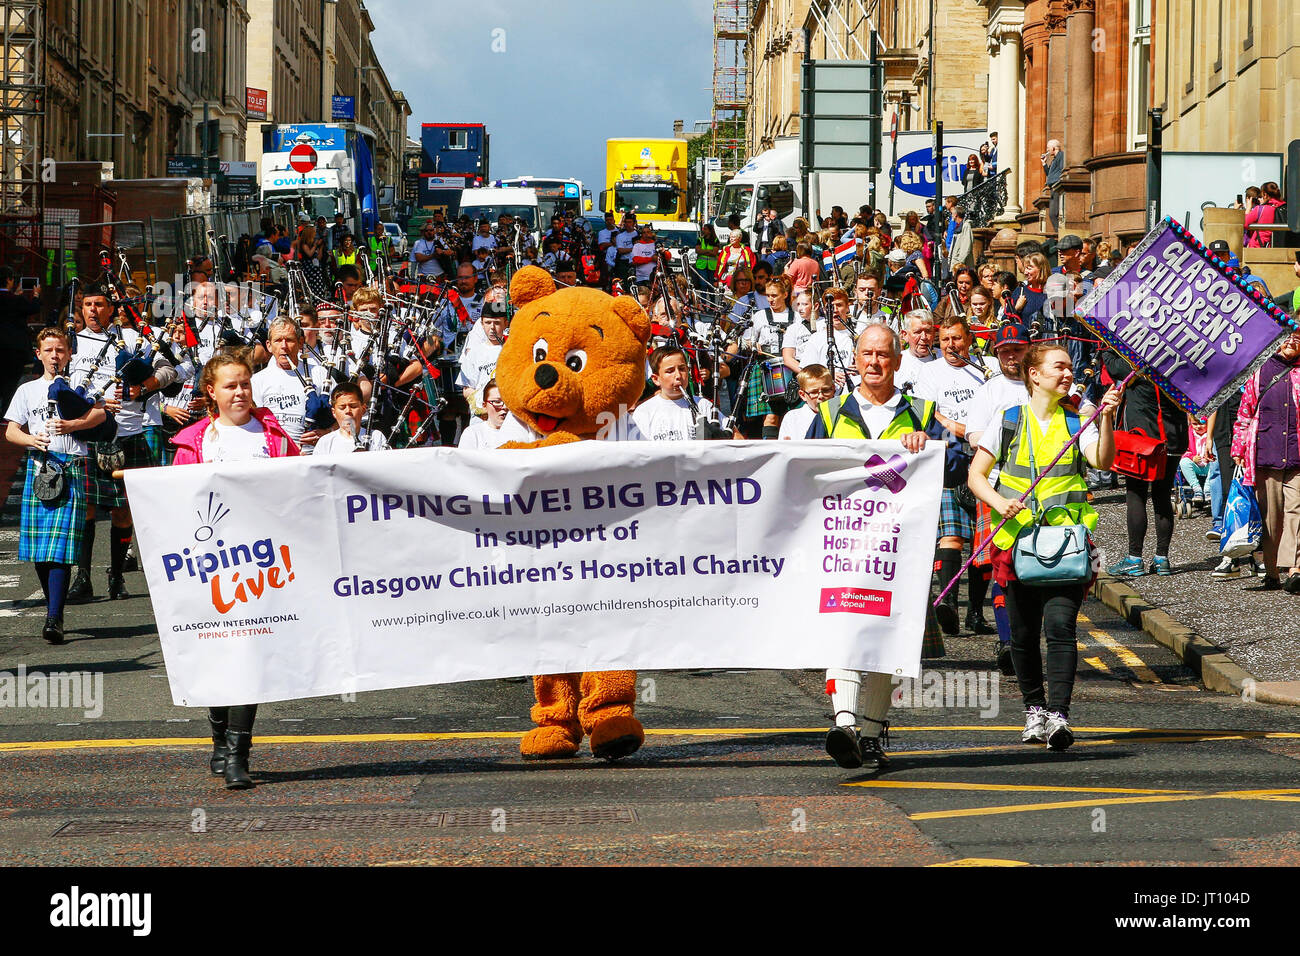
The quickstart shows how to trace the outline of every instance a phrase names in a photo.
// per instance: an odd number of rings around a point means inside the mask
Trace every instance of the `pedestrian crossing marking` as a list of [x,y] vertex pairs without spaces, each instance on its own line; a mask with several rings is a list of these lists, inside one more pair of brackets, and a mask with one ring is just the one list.
[[1059,801],[1046,803],[1010,805],[921,812],[907,815],[909,820],[947,819],[1064,809],[1071,809],[1151,803],[1168,803],[1219,799],[1252,800],[1260,799],[1273,800],[1281,798],[1300,799],[1300,789],[1274,789],[1268,790],[1177,792],[1171,794],[1085,800]]
[[1023,792],[1059,792],[1104,793],[1139,795],[1176,794],[1197,793],[1191,790],[1147,789],[1069,786],[996,784],[938,781],[905,781],[892,779],[851,782],[844,786],[895,789],[919,789],[965,791]]
[[929,864],[928,868],[965,867],[1015,867],[1030,866],[1029,862],[1014,860],[987,858],[965,858],[957,860],[939,863]]

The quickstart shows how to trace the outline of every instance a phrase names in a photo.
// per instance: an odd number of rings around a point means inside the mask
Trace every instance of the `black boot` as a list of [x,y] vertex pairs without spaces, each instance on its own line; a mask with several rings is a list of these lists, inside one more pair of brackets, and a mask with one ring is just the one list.
[[226,734],[228,753],[224,769],[225,789],[248,789],[254,785],[248,769],[248,758],[251,747],[252,735],[248,732],[228,730]]
[[109,600],[115,600],[128,598],[131,596],[125,587],[124,576],[120,573],[115,573],[110,570],[108,574],[108,596]]
[[44,640],[51,645],[61,645],[65,643],[63,622],[61,614],[47,616],[42,633]]
[[209,713],[209,720],[212,736],[213,748],[210,760],[210,770],[213,775],[223,775],[226,767],[229,749],[226,737],[228,724],[225,719],[217,720]]
[[967,613],[965,620],[966,629],[971,632],[978,635],[988,635],[996,633],[996,628],[990,625],[979,611],[974,608],[970,608]]
[[86,604],[94,598],[93,588],[90,575],[87,569],[78,566],[77,571],[66,597],[66,603],[72,605]]

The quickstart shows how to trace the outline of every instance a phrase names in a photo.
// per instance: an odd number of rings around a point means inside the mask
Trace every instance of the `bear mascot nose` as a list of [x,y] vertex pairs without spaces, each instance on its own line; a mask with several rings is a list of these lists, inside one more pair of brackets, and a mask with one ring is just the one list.
[[551,364],[540,364],[536,369],[534,375],[535,382],[541,389],[548,389],[554,386],[559,378],[557,370]]

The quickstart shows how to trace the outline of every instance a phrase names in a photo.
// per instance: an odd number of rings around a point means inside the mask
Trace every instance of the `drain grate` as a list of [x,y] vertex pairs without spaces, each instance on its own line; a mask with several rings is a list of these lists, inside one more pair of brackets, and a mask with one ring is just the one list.
[[194,822],[189,814],[163,819],[75,819],[64,822],[51,835],[58,838],[199,832],[214,833],[280,832],[424,828],[495,828],[526,825],[553,826],[574,826],[638,822],[636,812],[628,807],[598,806],[581,808],[519,809],[504,808],[434,811],[416,810],[290,814],[234,817],[211,813],[205,820],[201,831],[194,830]]

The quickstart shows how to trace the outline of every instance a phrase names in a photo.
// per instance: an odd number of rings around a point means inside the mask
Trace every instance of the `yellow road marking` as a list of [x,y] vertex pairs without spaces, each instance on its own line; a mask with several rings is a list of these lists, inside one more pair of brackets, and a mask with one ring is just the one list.
[[[1074,726],[1075,732],[1116,734],[1124,736],[1077,741],[1074,747],[1107,745],[1125,742],[1199,742],[1217,740],[1265,739],[1280,740],[1300,738],[1300,732],[1212,731],[1180,729]],[[520,739],[523,731],[474,731],[470,732],[269,735],[255,737],[259,744],[357,743],[399,743],[465,740]],[[211,743],[210,737],[158,737],[0,742],[0,753],[87,749],[105,749],[206,746]],[[825,728],[655,728],[644,731],[648,737],[717,737],[825,734]],[[1021,725],[931,725],[890,727],[895,733],[956,732],[1020,732]],[[1010,743],[985,746],[890,752],[907,756],[1026,749],[1026,744]]]
[[1139,795],[1178,794],[1198,793],[1198,791],[1157,789],[1101,788],[1069,786],[1013,785],[931,781],[874,780],[848,783],[844,786],[852,786],[876,788],[921,789],[956,791],[1035,792],[1067,792],[1128,794]]
[[1163,683],[1161,679],[1129,648],[1125,646],[1103,631],[1093,630],[1089,632],[1092,637],[1115,654],[1127,668],[1142,681],[1157,684]]
[[1072,808],[1125,805],[1147,803],[1180,802],[1215,799],[1238,799],[1242,800],[1263,799],[1273,800],[1290,798],[1300,791],[1285,789],[1268,790],[1225,791],[1194,793],[1177,793],[1170,795],[1159,795],[1093,800],[1058,801],[1046,803],[967,808],[951,810],[922,812],[908,815],[910,820],[941,819],[1008,814]]
[[1083,660],[1095,669],[1107,675],[1111,674],[1109,667],[1102,661],[1100,657],[1088,657]]
[[964,858],[958,860],[927,865],[931,868],[958,867],[1014,867],[1029,866],[1030,864],[1024,861],[988,858]]

